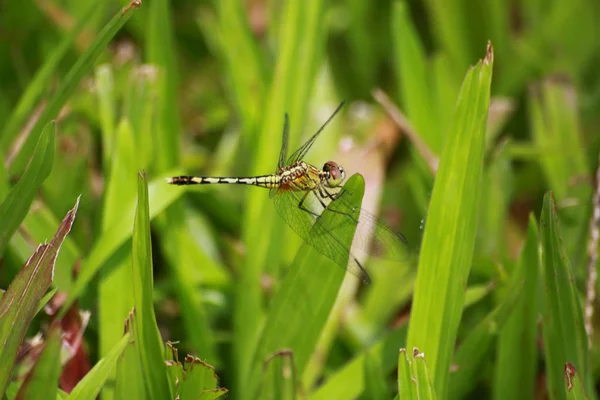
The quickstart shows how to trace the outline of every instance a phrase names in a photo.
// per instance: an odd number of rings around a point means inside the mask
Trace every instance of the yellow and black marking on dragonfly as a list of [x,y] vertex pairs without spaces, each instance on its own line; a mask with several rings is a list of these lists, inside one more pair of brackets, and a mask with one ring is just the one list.
[[[369,230],[372,234],[376,247],[402,247],[400,253],[407,254],[405,250],[406,241],[401,234],[397,234],[379,223],[365,211],[346,204],[343,198],[341,186],[345,178],[344,169],[333,161],[326,162],[321,170],[302,160],[319,135],[343,106],[343,101],[330,117],[312,137],[286,160],[287,147],[289,132],[289,117],[285,113],[282,146],[276,173],[251,177],[213,177],[179,176],[166,179],[168,183],[176,185],[215,184],[235,184],[256,186],[271,189],[270,196],[274,201],[275,207],[282,218],[298,235],[320,252],[365,281],[370,282],[368,275],[359,261],[351,255],[349,247],[339,240],[332,228],[324,226],[320,221],[320,212],[330,211],[358,225],[357,230]],[[312,193],[322,208],[319,212],[310,209],[304,205],[307,198]],[[337,207],[331,208],[326,203],[335,202]]]

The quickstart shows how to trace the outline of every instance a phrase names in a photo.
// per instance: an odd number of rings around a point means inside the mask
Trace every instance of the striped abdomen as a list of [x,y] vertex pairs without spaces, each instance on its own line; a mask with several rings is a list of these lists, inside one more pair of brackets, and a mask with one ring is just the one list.
[[168,183],[176,185],[212,184],[241,184],[250,185],[267,188],[278,188],[280,184],[280,177],[277,175],[262,175],[264,176],[248,177],[206,177],[184,176],[173,177],[166,179]]

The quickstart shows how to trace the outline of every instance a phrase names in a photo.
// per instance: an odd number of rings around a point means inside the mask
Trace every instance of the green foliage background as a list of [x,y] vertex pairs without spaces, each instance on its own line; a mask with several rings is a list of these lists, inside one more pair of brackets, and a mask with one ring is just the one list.
[[[388,1],[146,0],[138,8],[114,1],[26,0],[0,3],[0,288],[24,283],[16,276],[40,243],[51,240],[61,220],[81,195],[76,221],[57,258],[51,289],[63,294],[59,318],[65,318],[70,306],[92,312],[84,336],[84,354],[95,368],[71,397],[136,398],[197,397],[196,388],[216,390],[209,363],[232,398],[390,399],[400,391],[400,398],[561,398],[594,394],[599,378],[597,318],[591,320],[592,336],[586,337],[583,314],[588,278],[588,240],[600,138],[600,24],[600,3],[594,0]],[[363,207],[406,236],[414,255],[404,264],[371,258],[366,264],[373,282],[367,286],[303,244],[279,218],[265,190],[245,187],[195,187],[188,190],[167,185],[163,178],[176,175],[243,176],[275,172],[285,112],[290,113],[290,151],[316,131],[342,99],[348,104],[320,138],[306,160],[320,166],[330,158],[365,177]],[[189,390],[174,387],[175,372],[164,368],[157,328],[164,340],[177,341],[180,354],[194,353],[205,374],[188,380]],[[28,328],[29,337],[41,330],[49,342],[38,362],[56,373],[57,329],[41,311]],[[6,398],[49,392],[42,366],[32,370],[24,387],[14,367]],[[10,335],[15,323],[0,306],[0,335]],[[566,390],[565,365],[568,361],[576,370],[574,391]],[[9,352],[0,354],[0,363],[13,364]],[[361,179],[349,183],[360,194]]]

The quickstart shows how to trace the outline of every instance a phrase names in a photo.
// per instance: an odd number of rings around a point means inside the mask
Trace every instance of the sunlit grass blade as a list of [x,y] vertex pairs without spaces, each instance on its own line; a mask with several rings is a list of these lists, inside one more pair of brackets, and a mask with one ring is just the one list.
[[[83,264],[78,277],[69,293],[62,310],[67,310],[69,305],[81,294],[91,280],[118,248],[124,244],[132,235],[132,230],[136,205],[135,198],[128,204],[121,207],[121,216],[115,224],[107,229],[91,250],[87,259]],[[183,194],[183,191],[175,190],[165,183],[163,176],[152,181],[148,188],[151,206],[150,211],[151,220],[168,207]],[[165,176],[175,176],[180,173],[172,171]]]
[[147,393],[151,399],[170,399],[171,395],[166,377],[166,369],[163,358],[163,345],[156,321],[153,302],[153,273],[152,252],[150,234],[150,218],[148,198],[148,188],[145,173],[141,172],[138,177],[138,198],[132,242],[132,255],[133,287],[135,311],[134,320],[137,343],[138,356],[143,367],[144,377]]
[[38,399],[50,397],[52,390],[56,391],[61,371],[60,358],[60,353],[62,341],[62,331],[60,323],[54,322],[51,326],[46,336],[46,341],[41,355],[23,383],[19,391],[17,399]]
[[461,317],[464,299],[464,288],[469,274],[475,242],[480,186],[481,182],[486,122],[488,109],[493,63],[493,51],[489,43],[485,58],[467,73],[460,92],[456,108],[444,147],[429,207],[429,213],[422,242],[409,328],[408,348],[418,347],[427,357],[427,361],[436,392],[440,397],[446,398],[448,375],[457,332]]
[[17,174],[24,169],[33,149],[41,134],[42,128],[58,115],[58,113],[74,92],[83,76],[90,71],[94,63],[99,56],[105,49],[108,43],[133,14],[133,10],[139,6],[139,0],[132,0],[131,4],[119,11],[102,30],[84,54],[82,54],[66,76],[57,91],[53,96],[35,124],[32,129],[18,154],[11,165],[9,171],[11,175]]
[[523,292],[521,297],[516,304],[504,327],[499,332],[494,380],[494,398],[498,400],[513,398],[530,398],[534,396],[536,370],[537,364],[537,328],[539,280],[539,252],[538,227],[534,217],[530,214],[526,240],[515,271],[516,278],[524,281]]
[[411,373],[411,363],[406,349],[402,348],[399,352],[398,365],[398,398],[402,397],[403,400],[412,400],[418,398],[416,392],[417,388],[416,383],[412,378]]
[[381,364],[384,374],[390,374],[398,365],[398,350],[406,344],[407,326],[403,326],[393,330],[378,341],[370,348],[364,352],[360,353],[338,370],[327,378],[323,384],[310,395],[310,399],[315,400],[326,400],[335,398],[348,399],[359,397],[364,391],[366,386],[366,382],[364,365],[367,352],[376,352],[381,358]]
[[3,254],[7,244],[13,234],[17,229],[27,214],[36,192],[50,173],[53,165],[55,147],[54,143],[56,125],[52,122],[45,127],[36,146],[30,162],[25,172],[18,183],[14,186],[0,206],[0,244],[0,256]]
[[91,20],[98,7],[91,2],[82,18],[79,19],[76,25],[61,41],[54,49],[28,85],[4,126],[0,135],[0,151],[6,152],[24,124],[26,120],[33,112],[36,103],[44,91],[50,86],[52,77],[60,62],[71,48],[75,40],[82,30]]
[[418,399],[435,399],[437,398],[429,372],[426,363],[424,353],[419,353],[418,349],[414,348],[410,355],[406,349],[400,349],[398,364],[398,373],[399,399],[417,400]]
[[564,365],[568,362],[574,365],[580,373],[583,385],[587,392],[592,393],[593,389],[592,380],[589,374],[588,343],[584,327],[582,310],[569,260],[567,256],[562,242],[556,209],[556,205],[552,192],[547,192],[544,198],[540,224],[541,225],[542,265],[541,273],[543,288],[542,327],[548,392],[551,399],[565,399],[566,395],[564,390],[563,379]]
[[[250,395],[255,395],[263,363],[270,354],[283,349],[289,349],[293,351],[298,374],[302,375],[337,296],[338,291],[344,277],[344,270],[331,260],[327,258],[305,243],[301,246],[291,267],[274,297],[254,355],[254,358],[248,381]],[[353,206],[360,207],[364,191],[364,181],[361,175],[354,174],[343,187],[352,194],[351,201]],[[356,226],[355,224],[337,232],[339,240],[349,246],[352,242]],[[339,214],[328,212],[320,217],[323,226],[327,227],[339,222]],[[349,279],[359,279],[353,276]],[[315,233],[319,231],[313,227]]]
[[273,354],[265,361],[262,374],[259,398],[266,399],[274,399],[291,400],[296,399],[296,390],[297,380],[296,369],[294,361],[293,352],[288,350],[282,350]]
[[73,390],[68,397],[69,400],[86,400],[95,398],[105,384],[111,372],[115,367],[117,361],[131,340],[131,333],[127,332],[108,354],[104,358],[97,362],[93,369],[89,371],[86,375],[77,385]]
[[52,281],[55,261],[63,241],[71,229],[76,215],[79,202],[79,198],[73,209],[69,211],[58,228],[50,243],[40,245],[12,282],[0,301],[0,348],[0,392],[4,392],[11,373],[19,345],[22,343],[30,323],[37,311],[38,304],[50,286]]

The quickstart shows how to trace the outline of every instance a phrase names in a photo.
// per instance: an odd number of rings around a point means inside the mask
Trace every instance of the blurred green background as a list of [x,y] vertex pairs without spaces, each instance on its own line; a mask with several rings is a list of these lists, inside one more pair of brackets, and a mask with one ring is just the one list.
[[[404,346],[423,233],[428,221],[436,168],[451,128],[461,85],[469,68],[485,56],[488,39],[493,44],[494,62],[483,157],[479,201],[469,210],[476,231],[464,301],[459,301],[457,346],[504,302],[528,232],[529,213],[539,218],[545,191],[552,190],[578,301],[583,309],[588,278],[587,247],[600,139],[600,3],[594,0],[448,1],[291,1],[259,0],[187,1],[147,0],[116,22],[125,3],[112,1],[27,0],[0,2],[0,202],[23,174],[42,129],[51,120],[56,120],[55,154],[50,174],[36,192],[31,208],[0,254],[0,287],[6,288],[39,243],[49,239],[78,196],[82,196],[76,222],[57,262],[53,285],[76,309],[91,310],[81,356],[91,367],[122,338],[124,321],[134,303],[131,287],[131,239],[137,191],[137,171],[144,169],[148,175],[154,275],[154,306],[163,340],[178,341],[179,354],[192,353],[216,368],[220,385],[231,389],[231,398],[253,398],[267,386],[262,363],[274,352],[291,346],[299,395],[317,398],[391,398],[398,392],[394,376],[399,348]],[[342,99],[347,103],[306,158],[318,166],[333,158],[351,174],[359,171],[367,181],[363,207],[406,236],[415,257],[397,266],[375,258],[366,264],[373,282],[366,287],[350,275],[340,287],[318,286],[289,287],[282,283],[294,264],[327,265],[319,256],[297,254],[301,241],[278,217],[265,189],[227,186],[184,189],[167,185],[163,178],[176,175],[245,176],[275,172],[285,112],[290,114],[290,152],[321,126]],[[486,346],[471,349],[472,370],[442,385],[441,398],[564,398],[542,383],[547,374],[543,346],[535,340],[524,341],[526,360],[504,360],[502,346],[522,343],[500,334],[506,315],[484,334]],[[539,305],[530,302],[529,339],[543,340],[537,327]],[[588,389],[599,379],[598,352],[591,346]],[[29,335],[45,329],[49,318],[41,313],[29,329]],[[517,386],[501,379],[513,369],[522,376]],[[114,376],[102,390],[102,398],[114,398]]]

